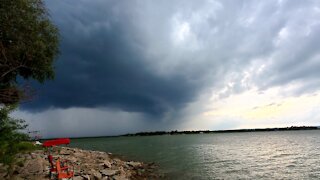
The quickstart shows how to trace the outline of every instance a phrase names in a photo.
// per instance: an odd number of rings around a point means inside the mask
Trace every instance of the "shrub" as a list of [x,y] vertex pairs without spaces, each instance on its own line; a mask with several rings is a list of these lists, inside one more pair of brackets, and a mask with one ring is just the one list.
[[21,130],[25,129],[27,126],[24,120],[18,119],[13,118],[8,115],[14,110],[16,106],[12,105],[9,106],[3,106],[0,110],[0,163],[9,164],[11,164],[14,160],[15,155],[19,152],[24,149],[28,149],[29,145],[21,143],[23,141],[25,141],[29,139],[28,135],[22,132]]

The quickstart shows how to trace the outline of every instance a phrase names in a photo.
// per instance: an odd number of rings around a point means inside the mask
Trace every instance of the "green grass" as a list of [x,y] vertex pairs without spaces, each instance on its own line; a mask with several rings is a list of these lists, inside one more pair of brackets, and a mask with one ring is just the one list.
[[33,143],[29,142],[21,142],[15,146],[18,146],[16,147],[18,150],[18,152],[25,152],[37,150],[43,149],[42,146],[34,145]]

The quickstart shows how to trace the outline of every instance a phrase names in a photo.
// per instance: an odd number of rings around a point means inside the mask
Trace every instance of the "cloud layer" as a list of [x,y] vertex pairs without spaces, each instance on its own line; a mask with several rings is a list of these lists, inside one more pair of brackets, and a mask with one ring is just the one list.
[[[182,123],[184,118],[205,111],[207,100],[214,96],[216,101],[254,89],[261,93],[273,87],[280,87],[279,95],[290,97],[318,91],[320,84],[319,76],[320,60],[320,35],[320,2],[311,0],[306,1],[290,0],[254,1],[234,1],[228,0],[188,1],[184,0],[166,1],[140,1],[68,0],[59,2],[45,1],[53,20],[61,31],[61,54],[56,64],[56,79],[38,87],[38,99],[23,106],[23,110],[30,112],[52,109],[89,108],[108,108],[127,113],[139,113],[150,121],[158,120],[166,122],[175,120]],[[190,110],[191,104],[197,104],[196,110]]]

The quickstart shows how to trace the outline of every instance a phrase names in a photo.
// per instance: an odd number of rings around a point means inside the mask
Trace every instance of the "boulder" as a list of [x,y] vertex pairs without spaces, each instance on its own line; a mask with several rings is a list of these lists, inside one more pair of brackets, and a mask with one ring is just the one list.
[[104,176],[111,176],[116,175],[119,171],[118,170],[104,169],[105,170],[100,170],[100,173]]
[[37,158],[37,155],[34,153],[30,153],[31,158],[33,159]]
[[90,180],[91,179],[89,175],[82,175],[83,179],[84,180]]
[[109,161],[104,161],[103,163],[103,167],[106,168],[111,168],[112,167],[112,163]]
[[141,166],[141,163],[139,162],[129,161],[131,162],[126,162],[126,164],[132,167],[136,167]]
[[45,171],[45,167],[43,166],[44,162],[43,164],[43,159],[38,158],[36,159],[31,159],[26,161],[28,162],[26,162],[24,167],[23,167],[19,173],[22,174],[37,174],[41,173],[41,174]]
[[102,179],[102,175],[98,172],[95,172],[92,174],[95,180],[101,180]]

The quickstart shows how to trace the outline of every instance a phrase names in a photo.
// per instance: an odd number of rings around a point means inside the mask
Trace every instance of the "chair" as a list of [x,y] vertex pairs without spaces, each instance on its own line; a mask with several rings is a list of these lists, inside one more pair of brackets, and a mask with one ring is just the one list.
[[57,178],[59,179],[68,178],[68,179],[73,177],[74,176],[74,172],[72,171],[67,170],[69,169],[64,170],[62,169],[60,164],[60,160],[59,158],[56,162]]
[[[55,165],[54,166],[53,157],[52,155],[48,155],[48,160],[50,164],[49,176],[50,180],[52,176],[52,173],[56,173],[57,171],[57,169]],[[66,166],[62,166],[62,168],[60,164],[61,170],[66,170],[70,167]]]

